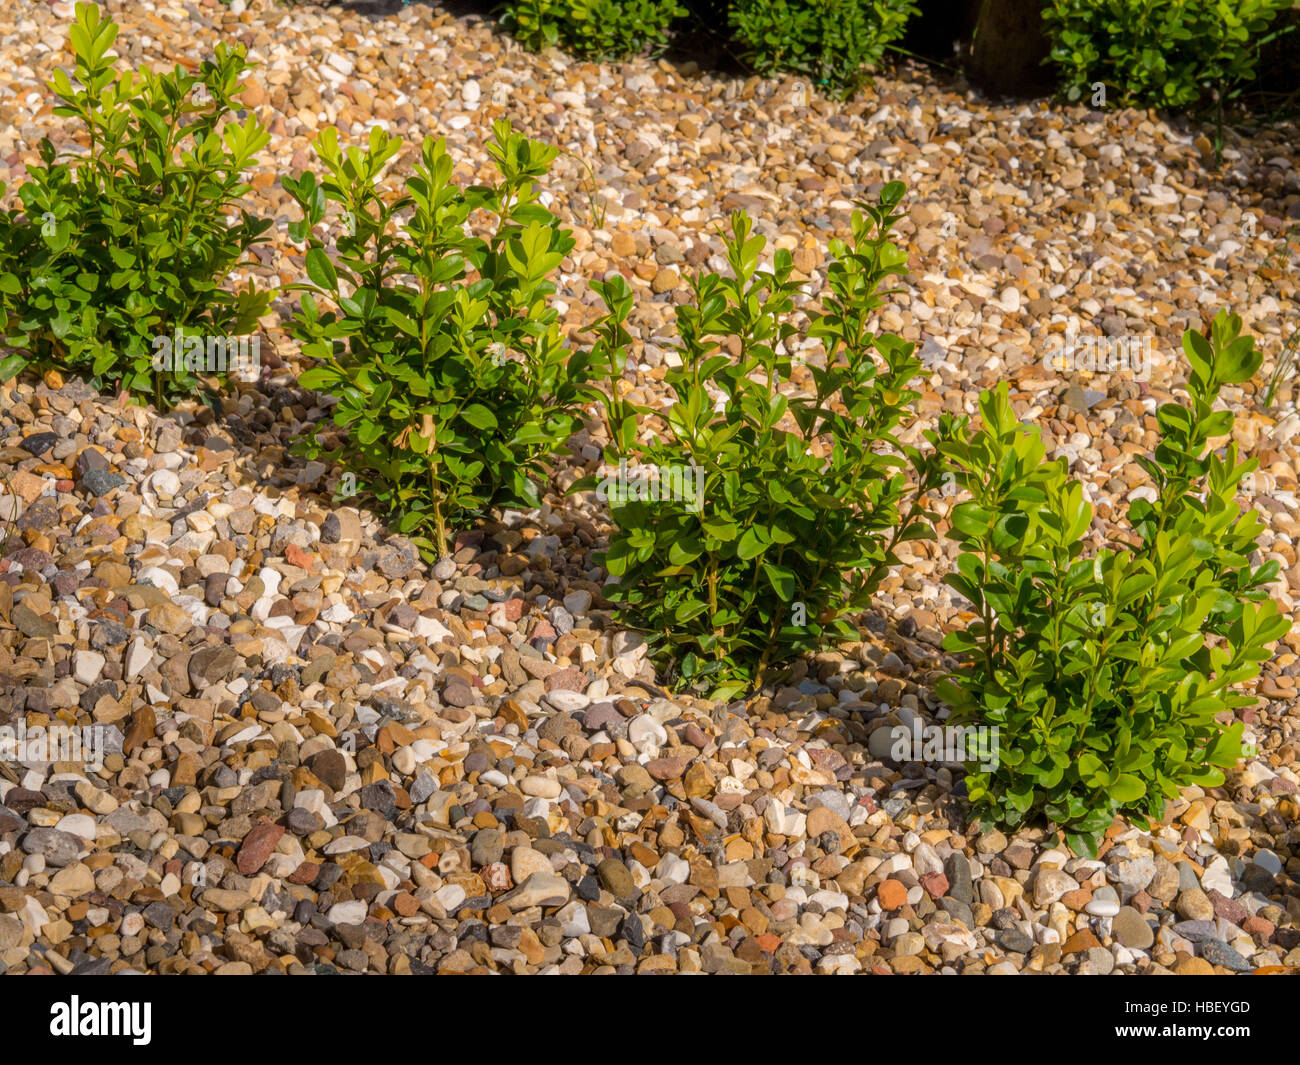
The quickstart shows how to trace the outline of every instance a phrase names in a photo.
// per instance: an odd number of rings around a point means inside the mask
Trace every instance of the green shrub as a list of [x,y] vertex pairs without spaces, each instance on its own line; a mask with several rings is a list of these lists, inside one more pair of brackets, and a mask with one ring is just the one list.
[[[921,368],[909,342],[868,329],[870,318],[882,301],[881,282],[905,271],[906,256],[889,238],[904,187],[894,182],[853,216],[850,241],[834,240],[823,310],[812,312],[808,336],[822,342],[825,365],[808,365],[815,394],[786,396],[779,388],[790,381],[796,327],[791,255],[778,249],[771,269],[759,269],[765,239],[752,233],[749,217],[734,214],[724,238],[731,277],[706,272],[692,281],[694,299],[677,310],[681,365],[666,376],[676,400],[665,413],[633,408],[618,391],[628,338],[622,327],[632,299],[621,277],[596,286],[610,311],[598,326],[592,366],[612,378],[606,404],[612,444],[606,460],[629,463],[627,478],[583,479],[574,489],[603,488],[615,527],[603,562],[616,581],[608,591],[624,621],[646,632],[652,647],[686,685],[726,698],[762,682],[769,666],[838,638],[857,638],[847,616],[864,609],[895,558],[897,544],[933,536],[919,498],[939,483],[938,454],[903,446],[895,434],[919,395],[908,387]],[[904,513],[909,461],[917,470],[918,489]],[[652,417],[663,426],[661,434],[642,445]],[[651,468],[659,473],[658,486],[647,480]]]
[[503,23],[527,47],[535,50],[548,46],[559,46],[579,56],[596,59],[617,59],[640,53],[647,49],[660,50],[667,43],[669,26],[688,12],[678,0],[511,0],[503,6]]
[[868,73],[880,64],[886,47],[903,36],[908,19],[919,11],[910,0],[734,0],[729,17],[731,30],[745,61],[761,76],[787,71],[805,75],[832,94],[849,97],[869,80]]
[[12,377],[31,362],[83,374],[95,384],[149,394],[160,404],[193,391],[196,379],[190,374],[152,371],[153,338],[171,335],[177,327],[191,335],[243,334],[253,329],[269,305],[270,293],[248,289],[232,294],[221,287],[249,248],[261,240],[271,221],[254,218],[234,204],[249,190],[241,175],[270,137],[251,115],[243,124],[226,120],[239,108],[240,76],[248,67],[242,49],[221,45],[195,76],[178,66],[170,74],[118,71],[110,49],[118,30],[93,4],[78,3],[71,38],[76,63],[72,79],[60,68],[49,85],[58,101],[54,114],[80,120],[90,151],[72,163],[59,161],[48,137],[39,146],[44,166],[35,166],[17,194],[23,205],[0,212],[0,282],[7,344],[20,349],[0,361],[0,380]]
[[1292,6],[1292,0],[1050,0],[1043,13],[1051,46],[1049,59],[1058,69],[1063,92],[1070,99],[1091,98],[1094,83],[1101,82],[1119,105],[1145,105],[1178,108],[1197,104],[1211,88],[1223,94],[1253,77],[1260,47],[1273,37],[1266,32],[1277,16]]
[[1219,313],[1209,338],[1188,330],[1182,343],[1190,363],[1190,406],[1167,402],[1156,412],[1162,438],[1152,457],[1137,460],[1150,475],[1156,498],[1133,501],[1128,516],[1136,542],[1084,554],[1093,512],[1080,483],[1070,480],[1064,458],[1048,463],[1038,429],[1015,420],[1005,383],[980,398],[983,427],[973,435],[962,420],[940,447],[956,468],[957,485],[973,497],[952,509],[950,535],[963,550],[947,583],[972,603],[978,619],[947,637],[943,646],[961,657],[965,667],[938,689],[952,708],[952,723],[998,726],[1003,741],[999,766],[988,771],[967,770],[966,781],[973,806],[983,817],[1012,827],[1040,813],[1064,828],[1072,845],[1094,853],[1096,840],[1119,812],[1142,826],[1159,819],[1182,785],[1218,786],[1241,755],[1241,723],[1226,728],[1215,719],[1254,700],[1233,691],[1257,675],[1268,645],[1291,627],[1263,589],[1279,572],[1275,561],[1254,569],[1249,561],[1263,526],[1253,508],[1243,514],[1233,497],[1257,460],[1238,462],[1235,443],[1220,454],[1210,450],[1210,439],[1231,433],[1233,414],[1213,407],[1222,385],[1250,380],[1262,361],[1237,317]]
[[[552,276],[575,241],[558,219],[538,202],[536,181],[547,174],[557,149],[530,141],[499,120],[487,148],[501,177],[495,186],[461,188],[452,182],[453,163],[442,140],[425,140],[404,197],[387,199],[378,186],[382,168],[401,148],[401,141],[373,128],[367,148],[341,150],[332,127],[321,132],[315,149],[327,173],[319,183],[312,171],[283,182],[305,215],[289,229],[292,239],[307,244],[305,290],[290,329],[319,364],[302,375],[299,383],[335,397],[333,422],[345,435],[324,427],[299,443],[301,454],[341,462],[357,483],[429,557],[447,552],[449,527],[497,505],[540,505],[537,483],[546,472],[545,463],[575,430],[587,355],[568,352],[559,333]],[[329,255],[318,231],[329,201],[344,211],[335,255]],[[477,211],[495,219],[487,238],[469,235],[469,223]],[[318,294],[335,309],[321,309]]]

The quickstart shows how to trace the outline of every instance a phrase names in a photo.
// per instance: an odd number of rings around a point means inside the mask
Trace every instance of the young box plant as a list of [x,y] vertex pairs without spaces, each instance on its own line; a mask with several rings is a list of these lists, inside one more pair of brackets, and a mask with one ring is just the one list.
[[[942,479],[937,454],[903,446],[896,434],[919,395],[909,387],[921,368],[909,342],[869,330],[869,320],[886,295],[880,283],[905,271],[905,254],[889,239],[905,187],[894,182],[853,215],[850,240],[832,240],[827,292],[806,333],[825,347],[824,366],[808,365],[810,387],[804,395],[790,391],[797,291],[790,253],[778,249],[770,269],[759,268],[765,242],[744,214],[734,214],[723,236],[731,277],[706,272],[692,281],[694,299],[677,309],[681,364],[665,377],[676,399],[665,413],[632,407],[618,388],[628,338],[621,326],[632,300],[621,277],[597,286],[610,311],[598,326],[592,366],[612,377],[606,409],[612,443],[608,459],[637,464],[613,489],[605,488],[614,528],[604,563],[615,582],[608,592],[627,622],[645,631],[656,651],[685,685],[727,698],[763,684],[769,667],[838,638],[857,637],[848,620],[867,606],[902,542],[933,536],[919,499]],[[907,509],[909,462],[917,477]],[[653,418],[663,429],[643,443]],[[575,490],[599,486],[589,476]]]
[[535,50],[558,44],[573,54],[592,59],[620,59],[648,50],[661,52],[668,42],[670,25],[690,12],[678,0],[510,0],[501,4],[503,24],[528,48]]
[[879,66],[888,47],[903,36],[909,19],[920,11],[910,0],[733,0],[728,16],[731,33],[747,64],[762,76],[788,71],[808,76],[829,93],[842,98],[851,96],[870,81],[870,72]]
[[0,291],[5,301],[5,341],[13,350],[0,361],[0,380],[7,380],[31,363],[84,374],[95,384],[151,396],[161,405],[193,391],[197,379],[190,372],[156,373],[152,367],[153,340],[179,329],[191,335],[224,336],[250,333],[269,305],[270,292],[228,291],[221,286],[271,224],[235,206],[249,188],[241,176],[270,138],[254,117],[232,121],[247,64],[242,48],[220,44],[195,75],[178,66],[170,73],[119,71],[110,49],[118,30],[93,4],[78,3],[70,37],[76,66],[71,77],[59,68],[49,85],[58,101],[54,114],[79,120],[87,152],[71,162],[61,160],[48,137],[40,145],[41,160],[17,193],[22,205],[0,213]]
[[[373,127],[367,148],[340,149],[334,129],[324,129],[315,146],[327,173],[319,183],[312,171],[283,182],[305,213],[290,229],[291,238],[307,244],[305,289],[291,329],[317,363],[299,381],[336,399],[332,421],[300,441],[301,453],[340,464],[429,558],[447,553],[451,528],[495,506],[538,506],[547,462],[574,431],[585,395],[587,353],[566,349],[559,332],[553,275],[575,241],[538,199],[537,181],[547,174],[557,149],[527,139],[499,120],[487,148],[501,179],[493,185],[463,188],[452,182],[453,163],[443,140],[425,139],[404,196],[387,198],[378,183],[383,166],[401,149],[401,141]],[[328,254],[321,233],[328,201],[344,212],[335,254]],[[478,211],[490,217],[488,236],[470,235],[470,223]]]
[[1194,105],[1212,91],[1221,99],[1254,77],[1260,49],[1279,34],[1269,30],[1278,17],[1293,6],[1292,0],[1050,0],[1043,8],[1044,28],[1052,45],[1048,60],[1058,69],[1063,95],[1072,100],[1089,99],[1101,82],[1119,106],[1145,105],[1178,108]]
[[949,633],[943,646],[963,661],[960,671],[940,684],[939,693],[952,706],[952,723],[999,726],[1005,742],[996,769],[967,771],[966,782],[973,809],[986,820],[1013,827],[1040,814],[1060,826],[1075,850],[1094,855],[1098,838],[1119,813],[1146,828],[1185,785],[1217,786],[1242,754],[1242,724],[1225,724],[1235,709],[1254,701],[1237,690],[1257,675],[1267,647],[1291,627],[1263,589],[1279,572],[1276,561],[1255,568],[1249,560],[1263,526],[1253,508],[1243,512],[1235,499],[1241,480],[1257,463],[1239,460],[1235,443],[1216,453],[1209,442],[1232,432],[1233,414],[1213,407],[1222,386],[1250,380],[1262,361],[1237,317],[1219,313],[1208,337],[1190,330],[1184,335],[1190,404],[1165,403],[1156,412],[1162,439],[1152,456],[1137,459],[1150,476],[1155,498],[1135,500],[1127,513],[1136,542],[1085,551],[1093,510],[1062,458],[1049,463],[1037,428],[1017,422],[1005,383],[981,396],[979,432],[957,422],[940,448],[971,498],[952,509],[950,535],[963,550],[946,582],[971,602],[976,618],[964,629]]

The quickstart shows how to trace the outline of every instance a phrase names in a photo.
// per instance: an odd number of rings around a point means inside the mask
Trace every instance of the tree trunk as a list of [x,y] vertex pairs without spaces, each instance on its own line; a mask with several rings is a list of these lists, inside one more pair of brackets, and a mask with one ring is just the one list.
[[987,92],[1002,95],[1036,95],[1049,90],[1053,83],[1051,71],[1043,62],[1050,50],[1042,20],[1043,0],[984,0],[976,28],[968,70],[973,81]]

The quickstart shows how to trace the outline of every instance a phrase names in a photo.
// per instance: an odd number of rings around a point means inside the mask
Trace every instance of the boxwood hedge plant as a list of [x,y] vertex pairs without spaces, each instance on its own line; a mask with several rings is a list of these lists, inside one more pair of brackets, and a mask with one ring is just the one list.
[[511,0],[501,5],[503,25],[527,47],[534,50],[557,45],[578,56],[594,59],[620,59],[649,50],[659,51],[667,44],[669,27],[688,13],[688,9],[676,0]]
[[20,204],[0,213],[0,283],[6,343],[14,350],[0,361],[0,380],[10,378],[32,362],[84,374],[95,384],[152,396],[160,405],[192,393],[197,379],[188,371],[157,373],[152,369],[153,340],[179,329],[192,336],[247,335],[267,309],[271,293],[248,288],[230,293],[222,285],[271,224],[236,206],[249,188],[241,176],[270,138],[254,117],[233,121],[247,64],[242,46],[219,45],[194,75],[179,66],[169,73],[119,71],[111,51],[118,27],[92,4],[78,3],[70,36],[76,66],[71,77],[59,68],[49,86],[58,102],[53,113],[79,121],[87,151],[71,161],[60,159],[48,137],[40,145],[41,161],[17,193]]
[[1069,478],[1065,459],[1048,462],[1038,429],[1016,421],[1005,383],[981,396],[979,432],[959,422],[940,446],[971,498],[952,509],[950,537],[962,548],[956,568],[945,580],[972,604],[976,620],[947,636],[944,646],[965,664],[938,689],[952,708],[952,723],[997,726],[1004,739],[998,767],[985,771],[969,767],[965,781],[974,810],[989,821],[1011,826],[1041,815],[1063,828],[1071,845],[1088,854],[1118,813],[1145,827],[1164,816],[1166,802],[1187,785],[1216,786],[1242,754],[1242,724],[1227,724],[1236,708],[1254,703],[1238,689],[1257,675],[1269,645],[1291,627],[1263,589],[1279,571],[1275,561],[1256,567],[1250,560],[1263,525],[1254,509],[1242,511],[1234,497],[1256,460],[1239,461],[1235,444],[1213,451],[1209,442],[1232,432],[1233,414],[1213,407],[1222,386],[1247,381],[1262,361],[1236,315],[1218,314],[1208,337],[1190,330],[1184,335],[1190,404],[1165,403],[1156,412],[1162,439],[1152,455],[1138,460],[1150,476],[1154,498],[1134,500],[1128,511],[1134,543],[1085,549],[1093,512],[1080,483]]
[[909,19],[920,11],[910,0],[733,0],[728,17],[732,34],[743,58],[760,76],[789,71],[807,76],[832,96],[848,97],[870,80],[869,73],[879,66],[888,46],[903,37]]
[[[614,581],[608,592],[625,622],[642,630],[676,682],[726,698],[762,685],[771,667],[794,655],[858,635],[849,619],[866,608],[902,542],[934,536],[921,497],[942,482],[938,455],[902,445],[896,434],[919,395],[909,387],[921,368],[909,342],[870,329],[870,318],[887,295],[880,283],[905,271],[906,256],[889,237],[905,187],[893,182],[853,214],[850,240],[835,239],[822,308],[811,312],[807,335],[824,345],[824,365],[808,364],[808,389],[790,389],[797,296],[790,253],[778,249],[769,270],[759,266],[765,242],[745,214],[733,214],[723,236],[730,277],[706,271],[692,282],[693,298],[677,309],[681,364],[665,377],[676,398],[664,413],[633,406],[617,387],[627,340],[622,324],[631,302],[621,278],[597,286],[610,311],[598,326],[593,364],[614,378],[606,406],[612,443],[606,460],[627,463],[627,475],[604,479],[614,527],[603,561]],[[602,488],[591,476],[574,489]],[[908,465],[916,477],[909,497]]]
[[[312,171],[283,182],[305,215],[291,226],[290,237],[307,245],[303,294],[290,328],[317,365],[302,374],[299,383],[335,398],[333,417],[298,443],[301,454],[337,463],[429,558],[447,552],[450,528],[498,505],[537,506],[547,461],[573,433],[584,397],[588,355],[565,347],[552,301],[554,273],[575,241],[538,199],[537,181],[547,173],[557,149],[527,139],[499,120],[487,148],[500,177],[496,184],[463,188],[452,181],[453,162],[443,140],[425,139],[404,196],[386,196],[379,183],[382,168],[401,150],[401,140],[373,127],[367,147],[341,149],[333,128],[323,130],[314,147],[327,173],[319,182]],[[335,253],[327,252],[324,226],[327,202],[342,210]]]
[[1292,0],[1050,0],[1042,12],[1051,47],[1048,59],[1058,70],[1063,94],[1073,100],[1092,98],[1094,83],[1105,84],[1110,101],[1125,106],[1138,105],[1180,108],[1198,103],[1214,89],[1221,97],[1254,77],[1260,48],[1277,34],[1268,32],[1279,15],[1293,6]]

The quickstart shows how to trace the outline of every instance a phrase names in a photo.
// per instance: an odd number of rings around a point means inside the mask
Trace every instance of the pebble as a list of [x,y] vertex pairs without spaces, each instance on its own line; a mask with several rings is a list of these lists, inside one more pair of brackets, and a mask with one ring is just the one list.
[[1125,906],[1118,910],[1112,922],[1112,932],[1116,940],[1125,947],[1137,950],[1148,950],[1154,942],[1155,937],[1151,926],[1137,910],[1130,906]]
[[1233,948],[1221,940],[1210,937],[1202,940],[1199,945],[1200,958],[1212,965],[1219,966],[1237,972],[1244,972],[1251,971],[1254,967]]
[[1085,904],[1084,909],[1086,913],[1099,917],[1113,917],[1120,912],[1120,903],[1118,893],[1108,885],[1103,885],[1094,892],[1089,902]]
[[1198,888],[1189,888],[1182,891],[1175,901],[1175,908],[1177,913],[1188,921],[1211,921],[1214,916],[1214,909],[1211,901],[1204,891]]
[[511,910],[518,911],[537,906],[548,906],[559,905],[567,901],[571,893],[569,882],[557,875],[539,872],[532,875],[514,891],[504,896],[502,900]]
[[357,925],[362,923],[365,919],[368,909],[366,903],[361,900],[337,903],[330,908],[326,914],[326,920],[335,925]]

